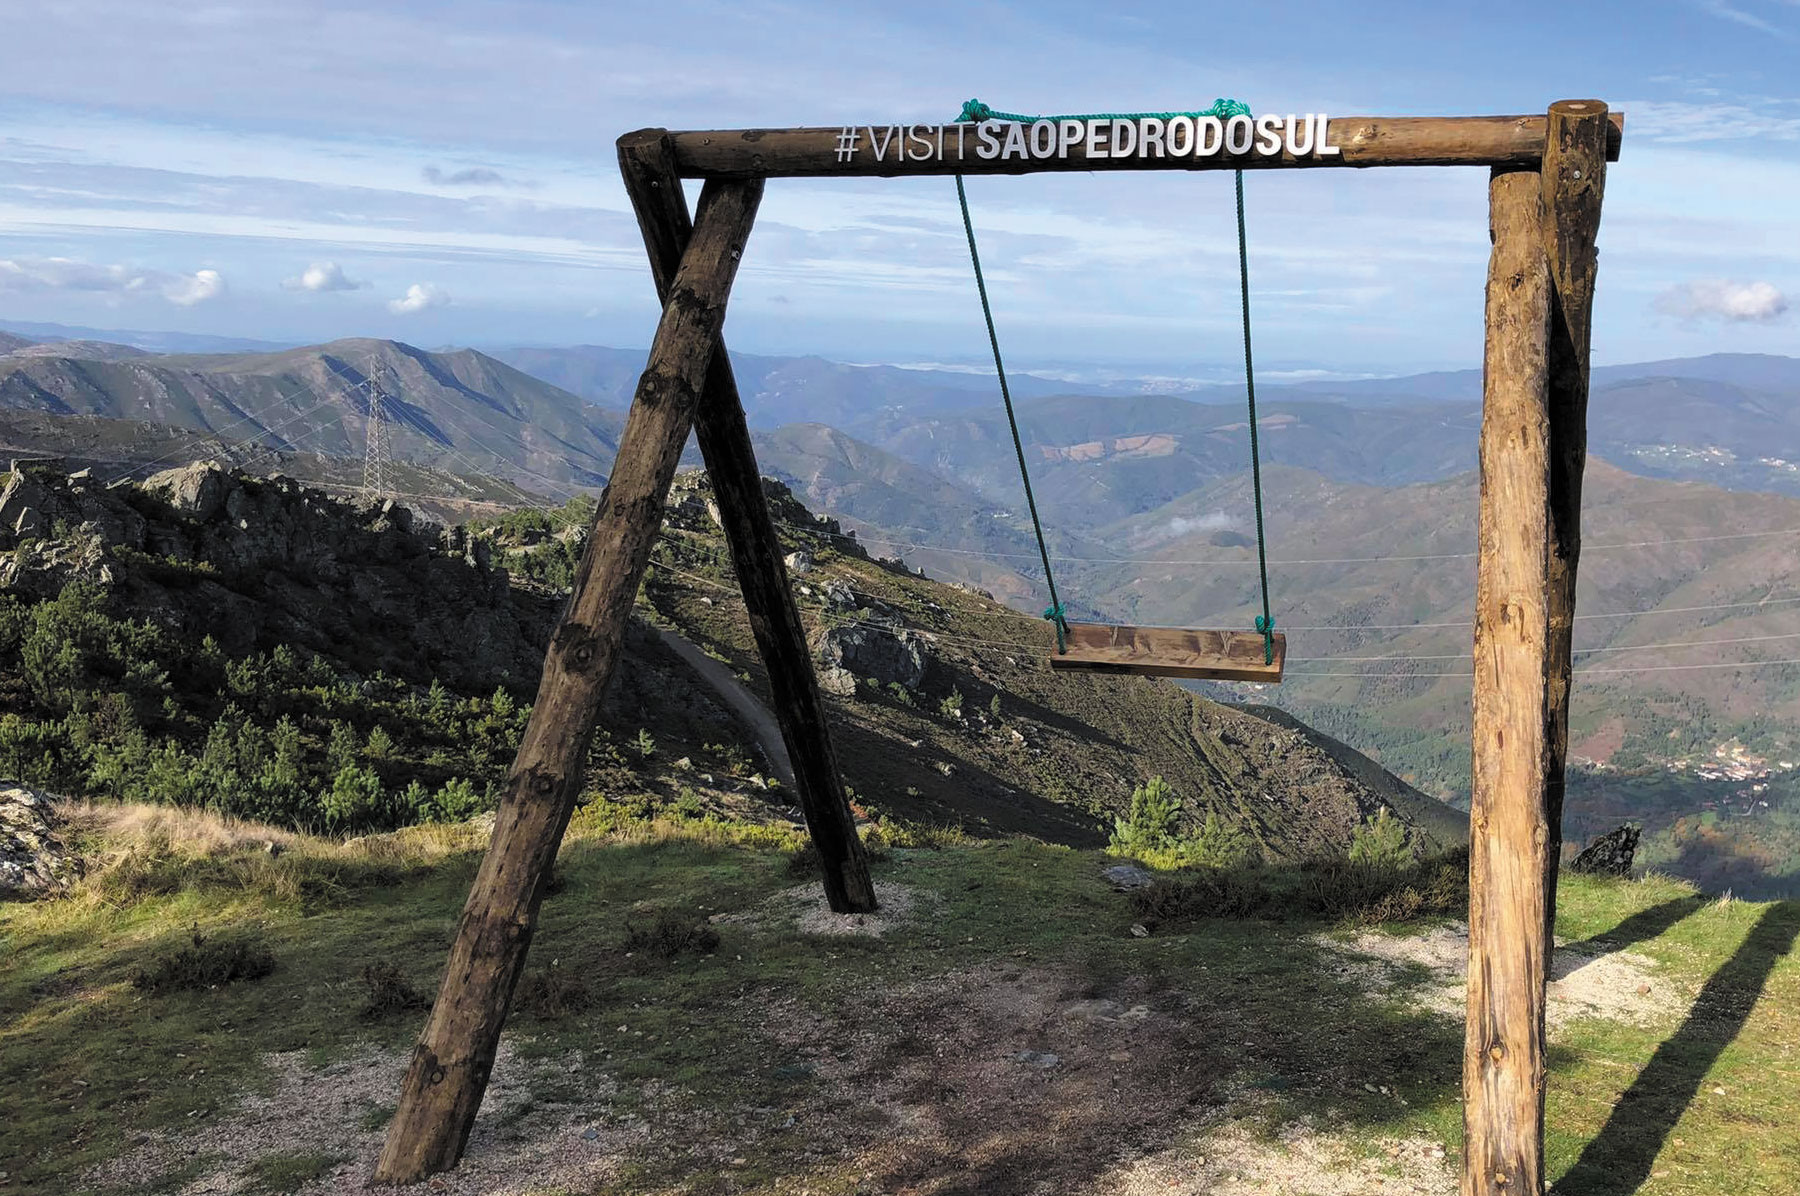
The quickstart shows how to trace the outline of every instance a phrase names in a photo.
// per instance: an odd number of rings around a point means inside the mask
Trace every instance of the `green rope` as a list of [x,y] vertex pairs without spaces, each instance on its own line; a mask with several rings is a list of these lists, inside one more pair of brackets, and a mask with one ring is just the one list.
[[[1245,365],[1262,614],[1255,619],[1255,630],[1264,637],[1265,664],[1273,662],[1275,620],[1271,610],[1254,381],[1246,226],[1242,169],[1235,172],[1236,213]],[[1051,598],[1043,617],[1056,625],[1059,653],[1065,653],[1066,609],[1057,599],[1048,553],[1034,499],[1020,433],[1013,408],[987,290],[980,263],[963,177],[956,175],[957,192],[978,290],[1027,500]],[[1252,115],[1248,106],[1238,100],[1219,98],[1208,110],[1177,112],[1035,116],[997,111],[977,99],[966,100],[956,122],[962,123],[994,120],[1028,124],[1056,120],[1135,119],[1213,116],[1221,119]]]
[[1256,620],[1255,629],[1264,636],[1265,664],[1272,664],[1274,647],[1274,618],[1271,612],[1267,564],[1264,511],[1260,474],[1260,460],[1251,335],[1250,298],[1243,184],[1243,171],[1235,171],[1236,214],[1240,271],[1244,348],[1253,487],[1262,606],[1262,615]]
[[1066,653],[1066,611],[1057,596],[1048,553],[1031,485],[1020,431],[1017,423],[988,294],[978,252],[963,178],[959,174],[955,179],[961,212],[981,304],[1028,505],[1046,577],[1051,602],[1043,616],[1055,625],[1059,655]]
[[996,111],[977,99],[966,100],[955,123],[979,123],[992,120],[1029,124],[1043,121],[1117,119],[1171,119],[1178,116],[1194,117],[1213,116],[1221,119],[1251,115],[1250,108],[1239,100],[1220,98],[1209,109],[1192,111],[1131,113],[1104,113],[1069,115],[1035,116]]

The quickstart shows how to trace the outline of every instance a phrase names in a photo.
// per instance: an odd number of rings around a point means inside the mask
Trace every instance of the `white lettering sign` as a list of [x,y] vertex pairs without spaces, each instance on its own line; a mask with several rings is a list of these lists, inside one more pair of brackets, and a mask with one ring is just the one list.
[[1233,116],[1225,120],[1212,116],[1058,119],[1018,122],[994,120],[936,125],[845,126],[836,137],[836,161],[841,164],[855,163],[865,153],[876,162],[935,162],[1118,159],[1181,159],[1213,156],[1318,159],[1340,156],[1341,148],[1328,142],[1328,115],[1310,113],[1302,115]]

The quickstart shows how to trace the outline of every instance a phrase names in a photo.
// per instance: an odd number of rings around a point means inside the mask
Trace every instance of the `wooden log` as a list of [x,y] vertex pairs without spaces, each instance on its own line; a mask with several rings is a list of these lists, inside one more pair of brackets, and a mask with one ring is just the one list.
[[1053,670],[1275,683],[1281,681],[1287,640],[1278,632],[1273,637],[1273,659],[1266,660],[1264,636],[1254,631],[1189,629],[1071,622],[1067,626],[1063,652],[1052,651],[1048,659]]
[[1549,107],[1546,151],[1541,174],[1546,221],[1543,234],[1553,283],[1548,364],[1548,397],[1551,470],[1550,489],[1548,707],[1546,713],[1549,736],[1545,802],[1548,831],[1546,916],[1553,936],[1562,840],[1576,582],[1580,543],[1580,513],[1585,456],[1592,308],[1597,268],[1597,240],[1606,170],[1607,105],[1597,100],[1565,100]]
[[[1208,156],[1158,154],[1144,149],[1116,158],[1105,144],[1091,157],[1085,139],[1050,157],[979,157],[977,125],[952,123],[675,132],[672,136],[678,172],[689,178],[808,177],[1017,174],[1051,171],[1207,170],[1451,165],[1538,168],[1546,150],[1547,122],[1543,115],[1446,117],[1330,117],[1322,142],[1339,152],[1291,154],[1285,141],[1276,154],[1217,152]],[[1623,114],[1613,114],[1606,127],[1608,157],[1616,161],[1622,137]]]
[[1462,1196],[1535,1196],[1543,1190],[1544,1006],[1549,944],[1547,937],[1544,793],[1548,755],[1546,724],[1547,556],[1550,487],[1549,422],[1546,397],[1551,283],[1542,234],[1542,194],[1537,171],[1496,171],[1490,186],[1492,250],[1487,287],[1474,673],[1468,989],[1463,1083],[1465,1138]]
[[502,798],[490,844],[465,906],[437,1000],[413,1057],[374,1177],[377,1183],[410,1184],[454,1165],[462,1153],[488,1080],[512,993],[524,963],[547,877],[582,784],[583,767],[601,697],[615,667],[632,606],[661,523],[661,513],[719,335],[729,292],[763,187],[753,182],[710,184],[701,199],[697,228],[674,282],[621,441],[612,476],[600,500],[567,605],[552,636],[537,697]]
[[[821,862],[824,888],[830,908],[841,913],[872,912],[877,906],[868,860],[848,805],[801,618],[792,594],[778,536],[771,517],[730,361],[722,341],[715,349],[694,422],[710,478],[754,636],[769,677],[773,705],[794,770],[797,795]],[[620,167],[643,234],[659,296],[666,294],[691,234],[691,221],[666,136],[627,137],[619,142]]]

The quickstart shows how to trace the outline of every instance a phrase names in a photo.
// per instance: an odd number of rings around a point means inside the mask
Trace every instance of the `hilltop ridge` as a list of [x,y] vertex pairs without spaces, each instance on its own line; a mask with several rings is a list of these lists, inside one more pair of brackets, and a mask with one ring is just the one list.
[[[585,535],[580,511],[520,513],[481,525],[443,529],[414,521],[403,506],[349,504],[283,478],[259,479],[201,464],[113,487],[37,464],[16,471],[0,501],[0,580],[15,627],[42,616],[112,629],[81,652],[59,698],[20,644],[0,645],[0,680],[26,720],[9,742],[28,746],[0,753],[0,770],[67,792],[104,788],[156,799],[155,752],[187,754],[204,773],[210,737],[270,736],[284,717],[299,731],[291,817],[304,824],[325,818],[336,776],[348,767],[383,796],[369,799],[365,821],[407,822],[412,807],[391,800],[411,783],[467,785],[492,799],[517,741],[563,581]],[[772,481],[767,485],[795,560],[795,589],[818,652],[845,775],[861,808],[909,821],[1097,846],[1138,785],[1162,775],[1182,800],[1184,825],[1217,814],[1278,859],[1342,849],[1357,826],[1386,806],[1430,849],[1459,839],[1459,815],[1364,762],[1357,764],[1289,719],[1275,722],[1150,679],[1054,676],[1040,660],[1046,633],[996,601],[874,559]],[[704,475],[681,476],[606,712],[590,785],[597,798],[787,820],[792,808],[759,780],[755,739],[650,628],[681,636],[724,661],[767,701],[766,685],[728,575]],[[117,733],[71,735],[69,721],[102,700],[110,670],[154,679],[130,688]],[[434,721],[438,690],[483,723],[479,751],[449,743]]]

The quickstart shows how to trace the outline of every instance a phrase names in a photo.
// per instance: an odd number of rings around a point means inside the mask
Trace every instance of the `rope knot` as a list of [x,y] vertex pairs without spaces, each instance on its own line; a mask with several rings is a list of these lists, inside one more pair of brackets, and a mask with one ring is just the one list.
[[1255,617],[1255,629],[1258,633],[1268,636],[1274,634],[1275,620],[1273,615]]
[[1067,631],[1066,612],[1066,605],[1055,601],[1043,611],[1043,618],[1052,621],[1055,628],[1058,654],[1063,654],[1067,652],[1065,635]]
[[990,107],[977,99],[972,98],[964,102],[962,110],[955,123],[980,123],[992,119],[992,111]]

